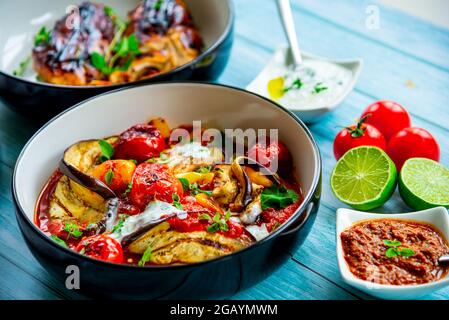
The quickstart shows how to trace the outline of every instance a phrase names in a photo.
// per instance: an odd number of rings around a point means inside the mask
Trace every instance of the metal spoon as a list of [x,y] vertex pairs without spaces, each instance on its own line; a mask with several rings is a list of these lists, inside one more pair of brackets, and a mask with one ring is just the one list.
[[277,5],[282,22],[285,34],[289,43],[289,51],[288,64],[294,65],[296,67],[302,64],[302,56],[297,37],[292,11],[290,4],[290,0],[277,0]]
[[438,263],[444,265],[449,265],[449,254],[445,254],[447,255],[444,255],[440,257],[439,256]]

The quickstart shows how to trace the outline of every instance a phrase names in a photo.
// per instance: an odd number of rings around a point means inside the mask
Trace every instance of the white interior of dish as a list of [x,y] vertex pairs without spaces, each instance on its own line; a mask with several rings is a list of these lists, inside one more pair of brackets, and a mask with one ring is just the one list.
[[[82,0],[75,1],[71,0],[45,0],[35,1],[16,0],[12,1],[0,1],[0,20],[2,21],[0,31],[0,71],[10,74],[31,54],[34,36],[43,25],[48,29],[52,29],[55,22],[67,13],[73,5],[80,4]],[[204,50],[206,50],[216,43],[225,31],[227,26],[230,14],[230,9],[227,1],[221,0],[185,0],[191,12],[196,25],[200,32],[205,44]],[[139,2],[138,0],[98,0],[96,2],[105,4],[113,8],[121,18],[125,18],[128,12],[132,10]],[[36,81],[36,73],[29,67],[23,77],[31,81]]]
[[251,94],[225,87],[202,84],[179,84],[174,83],[143,86],[119,91],[92,99],[73,109],[66,112],[49,123],[36,135],[29,142],[18,161],[13,182],[17,192],[18,200],[28,217],[32,219],[37,198],[46,181],[55,169],[66,148],[77,141],[108,136],[117,134],[138,123],[143,123],[153,117],[164,117],[171,127],[183,124],[190,124],[195,120],[201,120],[204,126],[220,129],[250,128],[259,129],[279,129],[279,137],[287,145],[293,156],[295,170],[305,194],[311,194],[315,179],[319,176],[319,155],[307,133],[296,120],[287,113],[270,102]]

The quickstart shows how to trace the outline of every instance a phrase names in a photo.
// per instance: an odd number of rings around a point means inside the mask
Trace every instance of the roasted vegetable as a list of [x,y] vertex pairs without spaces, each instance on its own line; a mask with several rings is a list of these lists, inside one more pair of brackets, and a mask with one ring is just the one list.
[[164,222],[149,231],[140,238],[129,245],[129,250],[134,253],[139,254],[144,253],[147,248],[151,247],[152,253],[150,262],[157,264],[191,263],[198,262],[218,257],[243,248],[251,242],[249,238],[239,239],[231,239],[217,233],[209,233],[205,231],[196,232],[182,233],[171,230],[169,222]]

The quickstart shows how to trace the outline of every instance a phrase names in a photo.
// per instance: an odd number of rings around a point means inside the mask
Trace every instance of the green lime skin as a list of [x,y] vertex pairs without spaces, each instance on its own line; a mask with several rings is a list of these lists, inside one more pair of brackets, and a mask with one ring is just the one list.
[[449,170],[437,162],[429,159],[421,158],[411,158],[406,161],[400,173],[399,182],[399,191],[402,198],[408,206],[415,210],[423,210],[440,206],[449,207]]
[[396,189],[397,181],[397,172],[395,164],[385,152],[379,148],[370,146],[361,146],[350,150],[339,160],[332,173],[331,178],[331,188],[335,195],[339,200],[355,209],[362,211],[372,210],[383,205],[392,195]]

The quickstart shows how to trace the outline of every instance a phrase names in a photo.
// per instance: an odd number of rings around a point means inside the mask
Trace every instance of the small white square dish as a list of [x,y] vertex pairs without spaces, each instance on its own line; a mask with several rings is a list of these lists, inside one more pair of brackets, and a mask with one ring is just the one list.
[[449,239],[449,218],[447,210],[443,207],[435,208],[417,212],[397,214],[383,214],[363,212],[343,208],[337,210],[336,227],[336,246],[338,263],[341,275],[344,281],[350,285],[372,296],[383,299],[416,299],[432,293],[449,285],[449,276],[447,275],[436,281],[424,284],[412,285],[393,285],[379,284],[357,278],[350,270],[344,256],[340,233],[357,223],[365,220],[374,219],[398,219],[411,221],[415,221],[431,225],[439,231],[447,239]]

